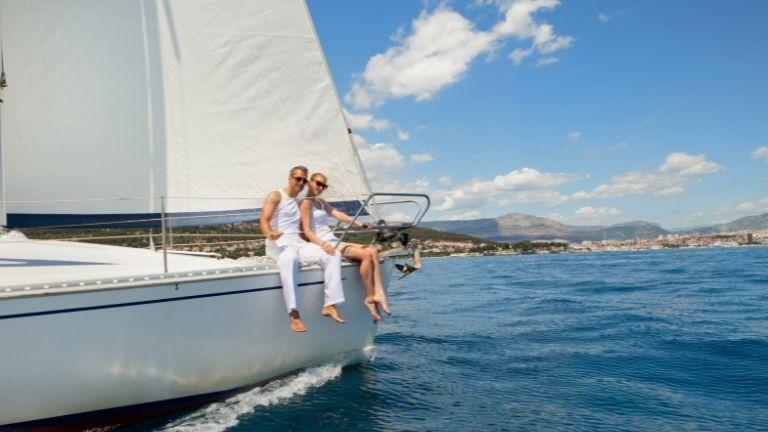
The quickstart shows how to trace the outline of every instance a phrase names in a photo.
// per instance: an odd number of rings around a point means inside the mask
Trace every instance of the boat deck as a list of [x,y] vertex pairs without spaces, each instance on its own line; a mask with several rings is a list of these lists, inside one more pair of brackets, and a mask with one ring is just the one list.
[[56,289],[96,287],[104,288],[118,284],[168,283],[167,279],[180,279],[210,277],[221,277],[231,274],[276,271],[274,262],[264,257],[253,259],[232,260],[172,253],[167,253],[168,273],[164,271],[163,251],[73,242],[19,239],[0,241],[0,297],[18,294],[29,294]]

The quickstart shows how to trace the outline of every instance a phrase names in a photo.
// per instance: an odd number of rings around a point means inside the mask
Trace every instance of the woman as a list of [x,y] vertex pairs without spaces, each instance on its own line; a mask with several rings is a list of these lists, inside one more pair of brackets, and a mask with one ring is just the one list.
[[[328,188],[326,175],[319,173],[313,173],[308,184],[308,191],[300,206],[302,232],[307,241],[317,244],[329,255],[333,255],[338,247],[344,258],[360,261],[360,274],[366,290],[365,304],[376,321],[382,319],[378,311],[379,305],[385,313],[390,314],[381,278],[381,269],[377,250],[373,247],[360,244],[342,242],[331,232],[327,222],[329,216],[333,217],[344,222],[352,222],[352,217],[336,209],[326,201],[318,197]],[[356,226],[369,227],[369,225],[355,222]]]

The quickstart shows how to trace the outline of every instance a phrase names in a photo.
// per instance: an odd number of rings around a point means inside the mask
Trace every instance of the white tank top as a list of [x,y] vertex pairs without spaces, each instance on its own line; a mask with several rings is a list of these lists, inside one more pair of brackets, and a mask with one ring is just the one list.
[[273,231],[278,231],[284,234],[298,234],[300,231],[300,222],[299,199],[290,197],[282,190],[278,190],[281,196],[281,200],[274,213],[269,225]]
[[[313,225],[312,228],[315,233],[322,239],[329,242],[338,241],[338,238],[333,234],[328,225],[328,219],[329,217],[325,205],[318,201],[317,203],[313,202],[312,213],[312,221]],[[320,208],[316,207],[319,203]]]

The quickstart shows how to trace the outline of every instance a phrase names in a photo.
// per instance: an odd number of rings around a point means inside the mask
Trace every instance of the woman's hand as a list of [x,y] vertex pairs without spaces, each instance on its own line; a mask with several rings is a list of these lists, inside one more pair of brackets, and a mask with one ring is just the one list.
[[273,231],[269,233],[268,238],[273,241],[275,241],[279,239],[281,237],[283,233],[278,231]]
[[330,244],[329,243],[325,243],[320,247],[329,255],[333,255],[336,253],[336,249]]

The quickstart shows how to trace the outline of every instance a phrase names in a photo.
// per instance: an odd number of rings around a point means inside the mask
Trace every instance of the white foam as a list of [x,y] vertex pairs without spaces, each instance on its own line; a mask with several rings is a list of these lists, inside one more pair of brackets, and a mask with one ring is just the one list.
[[222,402],[215,403],[175,421],[160,430],[171,432],[202,431],[208,432],[223,431],[238,424],[241,417],[252,412],[256,407],[274,405],[304,394],[311,388],[320,386],[337,377],[341,374],[341,366],[337,364],[332,364],[307,369],[297,375],[274,381],[266,385],[235,396]]

